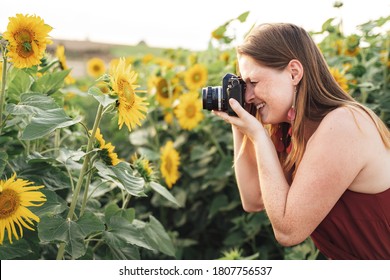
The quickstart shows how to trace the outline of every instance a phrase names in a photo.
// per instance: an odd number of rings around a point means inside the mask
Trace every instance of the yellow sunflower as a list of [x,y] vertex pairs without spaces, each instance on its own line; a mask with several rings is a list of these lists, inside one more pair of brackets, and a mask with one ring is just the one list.
[[204,65],[198,64],[196,64],[186,71],[184,79],[186,86],[191,90],[196,90],[202,87],[206,84],[208,77],[208,73],[207,69]]
[[53,42],[48,38],[48,34],[53,28],[45,23],[39,16],[16,14],[16,17],[10,17],[6,32],[3,33],[3,38],[8,41],[8,51],[7,55],[10,59],[10,60],[16,68],[27,68],[35,65],[39,65],[40,61],[43,57],[46,49],[47,44],[51,44]]
[[348,85],[348,81],[345,77],[337,68],[332,67],[329,69],[332,75],[341,88],[346,92],[347,92],[349,88]]
[[144,157],[140,157],[140,159],[136,154],[132,156],[131,161],[135,168],[141,176],[142,177],[143,177],[146,182],[150,182],[154,180],[155,178],[155,173],[153,165],[152,165],[148,159]]
[[[60,67],[62,70],[66,70],[70,68],[67,65],[67,63],[65,53],[65,47],[62,45],[58,45],[56,49],[56,56],[58,59],[60,66]],[[68,84],[73,84],[75,83],[75,79],[69,73],[65,79],[65,83]]]
[[118,164],[118,163],[122,161],[118,159],[118,155],[114,152],[115,146],[114,146],[110,143],[112,142],[106,143],[100,131],[99,127],[96,132],[95,138],[98,142],[98,145],[100,149],[99,154],[103,161],[108,165],[112,165],[114,166]]
[[88,75],[94,78],[97,78],[101,76],[105,73],[106,69],[106,67],[104,62],[102,59],[96,57],[89,59],[87,62],[87,71]]
[[197,92],[189,92],[189,93],[181,95],[179,99],[179,103],[174,112],[177,119],[178,119],[179,123],[182,128],[187,130],[191,130],[197,126],[199,122],[203,120],[204,116],[202,112],[202,103],[199,97]]
[[118,112],[119,114],[118,123],[120,130],[125,123],[130,131],[137,126],[141,126],[141,122],[146,116],[148,102],[147,104],[146,99],[135,94],[142,91],[136,89],[141,86],[135,84],[137,77],[137,73],[131,70],[131,65],[126,65],[125,59],[121,58],[118,64],[113,66],[110,70],[110,76],[111,86],[115,94],[118,95]]
[[165,145],[165,146],[161,148],[161,158],[160,156],[161,164],[160,169],[161,173],[164,178],[168,188],[172,188],[173,184],[175,184],[179,178],[180,176],[178,169],[180,164],[180,158],[179,154],[175,149],[172,141],[168,141]]
[[[16,179],[16,173],[11,178],[5,181],[0,180],[0,244],[3,244],[6,229],[8,233],[8,239],[12,245],[12,234],[18,241],[19,237],[23,237],[23,227],[31,230],[35,230],[31,226],[34,224],[32,220],[36,222],[40,221],[39,217],[30,211],[27,207],[37,207],[42,205],[46,200],[45,195],[37,190],[43,188],[43,186],[30,186],[34,183],[20,179]],[[18,227],[18,230],[15,226],[15,223]]]

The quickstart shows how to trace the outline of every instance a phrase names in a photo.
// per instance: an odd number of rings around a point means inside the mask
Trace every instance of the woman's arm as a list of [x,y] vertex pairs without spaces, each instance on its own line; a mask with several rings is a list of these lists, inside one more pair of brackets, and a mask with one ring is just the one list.
[[263,210],[264,206],[261,195],[259,177],[257,173],[258,168],[253,144],[248,138],[243,147],[244,135],[236,127],[232,126],[233,137],[234,141],[234,166],[237,183],[241,199],[242,205],[245,211],[250,212],[257,212]]

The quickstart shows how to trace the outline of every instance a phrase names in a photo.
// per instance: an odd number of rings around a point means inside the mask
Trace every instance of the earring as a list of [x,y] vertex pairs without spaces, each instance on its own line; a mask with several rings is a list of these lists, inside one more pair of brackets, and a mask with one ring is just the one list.
[[295,106],[296,100],[297,88],[295,85],[294,90],[293,103],[291,107],[288,112],[287,117],[290,122],[293,122],[294,121],[296,116],[296,111]]

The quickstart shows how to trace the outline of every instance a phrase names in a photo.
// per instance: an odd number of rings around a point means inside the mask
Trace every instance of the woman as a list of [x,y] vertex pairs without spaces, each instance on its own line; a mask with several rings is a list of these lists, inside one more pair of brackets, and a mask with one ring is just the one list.
[[238,50],[238,62],[241,76],[246,83],[245,102],[256,109],[256,117],[240,106],[235,99],[228,100],[239,117],[234,117],[222,112],[213,112],[232,125],[234,144],[236,178],[244,210],[251,212],[265,209],[272,225],[276,239],[285,247],[298,244],[310,236],[323,254],[332,259],[390,259],[390,132],[382,121],[369,109],[358,103],[341,89],[333,78],[323,57],[310,35],[300,27],[290,24],[264,24],[252,30]]

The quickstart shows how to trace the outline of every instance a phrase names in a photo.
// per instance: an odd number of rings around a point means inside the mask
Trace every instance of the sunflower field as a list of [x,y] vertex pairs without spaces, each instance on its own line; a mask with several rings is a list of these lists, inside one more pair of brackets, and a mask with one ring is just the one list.
[[[0,102],[0,259],[211,259],[322,259],[310,238],[298,246],[284,248],[275,241],[270,223],[265,213],[245,213],[242,208],[233,171],[233,147],[231,129],[228,125],[202,108],[201,88],[220,85],[224,73],[236,73],[235,35],[233,25],[246,22],[249,11],[215,28],[211,33],[208,50],[196,52],[183,49],[166,49],[156,56],[145,52],[129,55],[125,53],[108,61],[92,56],[87,63],[85,76],[75,78],[67,64],[66,47],[59,45],[54,52],[49,52],[51,26],[37,15],[10,14],[8,26],[1,27]],[[347,35],[343,33],[342,22],[339,18],[331,18],[324,23],[320,31],[311,31],[328,62],[334,76],[343,88],[358,100],[372,108],[390,127],[390,31],[384,27],[390,22],[390,16],[360,24],[355,34]]]

